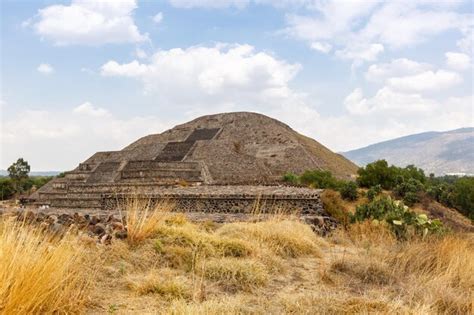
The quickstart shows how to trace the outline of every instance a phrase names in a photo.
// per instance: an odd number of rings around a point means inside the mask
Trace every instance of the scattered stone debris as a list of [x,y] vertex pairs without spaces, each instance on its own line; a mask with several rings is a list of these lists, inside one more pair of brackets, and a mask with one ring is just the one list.
[[[114,239],[126,239],[128,236],[126,222],[126,217],[122,217],[118,212],[110,213],[99,211],[88,213],[84,213],[83,211],[71,213],[47,212],[44,208],[32,209],[17,208],[16,210],[6,211],[0,210],[0,216],[4,215],[6,216],[13,217],[18,221],[37,226],[44,230],[47,230],[57,235],[62,235],[69,231],[76,233],[86,242],[95,242],[107,245]],[[195,212],[193,213],[185,213],[189,220],[196,222],[207,222],[212,221],[218,223],[224,223],[240,221],[260,221],[268,219],[271,215],[269,214],[256,215],[248,214],[231,214]],[[338,226],[338,222],[333,218],[329,216],[303,214],[300,216],[301,220],[310,225],[315,232],[323,236],[330,234]]]
[[8,213],[8,216],[15,217],[17,221],[21,221],[27,224],[34,224],[44,230],[48,230],[54,234],[61,235],[69,231],[76,232],[84,239],[94,240],[103,244],[109,244],[113,238],[122,239],[127,238],[127,229],[121,217],[111,214],[104,214],[92,215],[75,212],[74,214],[60,213],[62,214],[47,213],[40,211],[25,210],[21,209]]

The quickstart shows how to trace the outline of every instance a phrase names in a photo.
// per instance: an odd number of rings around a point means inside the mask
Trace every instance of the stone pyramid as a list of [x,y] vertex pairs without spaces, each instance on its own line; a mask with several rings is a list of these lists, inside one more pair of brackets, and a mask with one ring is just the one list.
[[328,170],[341,179],[353,177],[357,169],[356,165],[338,154],[334,153],[314,140],[299,134],[286,125],[276,120],[260,114],[247,112],[237,112],[204,116],[175,127],[160,134],[149,135],[141,138],[119,151],[97,152],[73,170],[65,173],[64,178],[56,178],[33,194],[30,199],[37,204],[48,205],[52,207],[95,208],[103,208],[110,207],[110,201],[131,193],[160,198],[194,198],[206,196],[223,199],[223,196],[248,195],[284,196],[303,195],[314,195],[316,190],[307,190],[300,188],[278,187],[284,174],[288,172],[300,173],[309,169]]

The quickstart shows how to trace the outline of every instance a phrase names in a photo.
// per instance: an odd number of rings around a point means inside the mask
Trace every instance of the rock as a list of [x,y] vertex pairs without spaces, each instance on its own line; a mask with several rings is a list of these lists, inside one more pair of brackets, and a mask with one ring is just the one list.
[[120,222],[112,222],[111,225],[112,226],[114,230],[123,230],[125,229],[123,224]]
[[97,235],[101,236],[101,235],[105,234],[106,230],[106,228],[103,224],[99,223],[95,224],[97,225],[94,225],[92,232]]
[[119,220],[113,216],[115,215],[111,214],[107,217],[107,222],[115,222]]
[[95,215],[91,217],[90,222],[92,225],[95,225],[100,222],[100,219],[96,216]]
[[116,231],[114,235],[116,237],[114,238],[121,239],[126,239],[128,236],[128,234],[126,230],[120,230]]
[[71,216],[70,216],[67,214],[60,214],[58,218],[58,222],[62,224],[65,224],[69,223],[68,226],[72,220]]
[[108,234],[104,234],[100,239],[100,243],[104,245],[109,245],[111,242],[112,236]]

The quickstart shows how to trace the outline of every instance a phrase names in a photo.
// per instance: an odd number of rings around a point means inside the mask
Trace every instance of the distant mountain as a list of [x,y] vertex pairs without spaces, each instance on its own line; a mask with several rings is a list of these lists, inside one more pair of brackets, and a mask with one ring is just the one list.
[[362,166],[379,159],[385,159],[391,164],[403,167],[410,164],[413,164],[423,169],[426,174],[433,173],[440,175],[455,173],[474,174],[474,128],[462,128],[456,130],[441,132],[428,132],[406,136],[387,141],[382,142],[358,149],[342,153],[345,157]]
[[[62,172],[58,171],[34,171],[29,173],[29,176],[55,176]],[[6,170],[0,170],[0,176],[8,176],[8,171]]]

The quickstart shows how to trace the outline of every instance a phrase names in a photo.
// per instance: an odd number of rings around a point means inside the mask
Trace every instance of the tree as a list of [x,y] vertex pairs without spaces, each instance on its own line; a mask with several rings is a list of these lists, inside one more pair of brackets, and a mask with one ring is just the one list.
[[352,201],[357,200],[358,196],[357,188],[357,184],[354,182],[350,181],[345,183],[341,186],[340,193],[342,198],[347,200]]
[[20,158],[8,168],[9,177],[11,178],[16,191],[21,193],[22,187],[22,182],[27,179],[28,179],[28,175],[30,171],[30,166],[27,161],[26,161],[22,158]]
[[380,160],[367,164],[365,168],[360,168],[358,171],[358,175],[357,181],[360,186],[369,188],[373,186],[380,185],[384,189],[391,189],[395,186],[396,182],[397,172],[397,168],[393,166],[389,166],[386,160]]
[[461,177],[454,185],[454,189],[452,198],[455,207],[467,216],[474,220],[474,177]]

